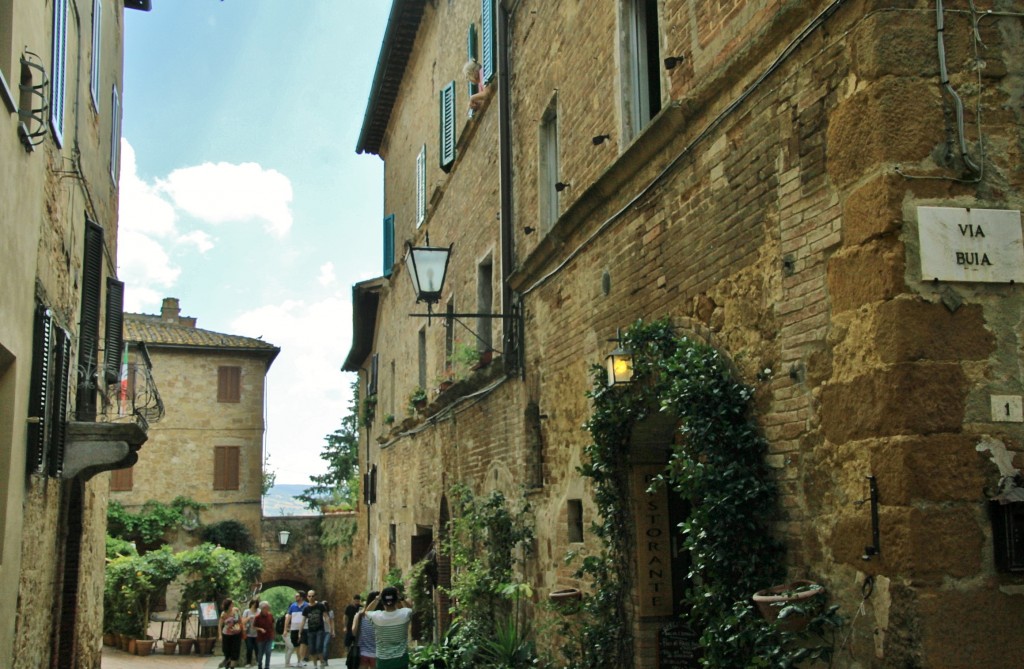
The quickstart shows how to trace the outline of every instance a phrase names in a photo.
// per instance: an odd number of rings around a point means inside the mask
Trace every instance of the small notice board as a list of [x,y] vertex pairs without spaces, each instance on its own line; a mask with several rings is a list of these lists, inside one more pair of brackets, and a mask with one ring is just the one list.
[[201,627],[216,627],[218,624],[219,616],[215,602],[201,602],[199,605],[199,622]]
[[700,656],[699,635],[688,625],[680,623],[673,623],[660,629],[658,637],[658,669],[698,669],[700,665],[699,660]]

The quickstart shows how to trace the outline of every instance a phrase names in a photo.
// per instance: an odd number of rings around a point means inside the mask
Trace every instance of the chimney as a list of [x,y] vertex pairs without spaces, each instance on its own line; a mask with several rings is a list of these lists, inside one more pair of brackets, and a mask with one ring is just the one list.
[[163,299],[161,311],[161,321],[177,323],[180,313],[179,301],[178,298],[168,297]]

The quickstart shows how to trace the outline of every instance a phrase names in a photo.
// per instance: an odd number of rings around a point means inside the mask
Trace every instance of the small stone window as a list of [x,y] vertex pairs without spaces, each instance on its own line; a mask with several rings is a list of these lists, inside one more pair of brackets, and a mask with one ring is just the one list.
[[578,499],[571,499],[567,501],[567,511],[568,539],[569,543],[579,543],[583,542],[583,513],[582,500]]

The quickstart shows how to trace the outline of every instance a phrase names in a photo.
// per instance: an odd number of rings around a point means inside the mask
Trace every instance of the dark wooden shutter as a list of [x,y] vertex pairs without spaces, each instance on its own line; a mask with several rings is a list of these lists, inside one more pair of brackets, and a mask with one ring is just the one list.
[[54,328],[55,341],[53,374],[54,386],[49,409],[50,419],[47,462],[47,469],[50,476],[60,477],[63,471],[66,440],[66,427],[68,415],[71,353],[71,339],[67,332],[61,328]]
[[379,354],[374,353],[371,359],[371,364],[369,372],[369,377],[367,385],[367,395],[375,395],[378,391],[378,384],[379,378],[378,374]]
[[67,40],[67,22],[68,0],[54,0],[51,78],[50,120],[55,140],[58,146],[63,146],[66,76]]
[[377,495],[377,466],[375,463],[371,469],[370,474],[369,497],[369,503],[376,503]]
[[234,366],[222,366],[218,368],[218,402],[235,403],[240,402],[240,367]]
[[452,81],[442,89],[439,96],[440,128],[439,160],[441,169],[446,172],[450,171],[454,163],[456,156],[455,108],[455,82]]
[[385,217],[383,221],[383,276],[388,277],[392,275],[394,262],[395,248],[395,235],[394,228],[395,216],[392,214]]
[[50,391],[51,355],[53,325],[50,310],[42,305],[37,305],[35,316],[29,407],[28,440],[28,449],[27,466],[29,473],[43,473],[45,465],[48,421],[48,395]]
[[116,186],[119,172],[119,153],[121,133],[121,108],[118,90],[116,84],[112,87],[111,108],[111,121],[110,176]]
[[107,384],[115,384],[120,380],[121,372],[123,348],[123,305],[124,283],[114,278],[107,278],[107,292],[104,353],[104,369]]
[[481,54],[482,80],[485,85],[489,83],[495,72],[495,11],[494,0],[481,0]]
[[216,446],[214,456],[214,490],[239,490],[239,478],[240,449],[236,446]]
[[86,220],[83,260],[78,362],[77,419],[83,421],[94,421],[96,416],[96,382],[98,378],[98,345],[101,308],[101,297],[104,241],[102,228],[94,222]]

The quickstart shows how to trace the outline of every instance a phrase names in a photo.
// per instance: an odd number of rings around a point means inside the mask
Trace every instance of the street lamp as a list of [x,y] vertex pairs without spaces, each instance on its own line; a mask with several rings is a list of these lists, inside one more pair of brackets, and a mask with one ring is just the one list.
[[606,357],[607,375],[607,380],[608,386],[629,384],[632,380],[633,374],[633,365],[632,352],[628,349],[623,347],[621,337],[621,331],[617,331],[615,341],[617,344],[616,348]]
[[280,530],[278,533],[278,537],[279,543],[282,549],[286,548],[289,540],[290,534],[289,530]]
[[429,312],[431,306],[440,300],[452,247],[414,247],[406,241],[407,252],[406,257],[406,265],[413,284],[417,302],[427,302]]

